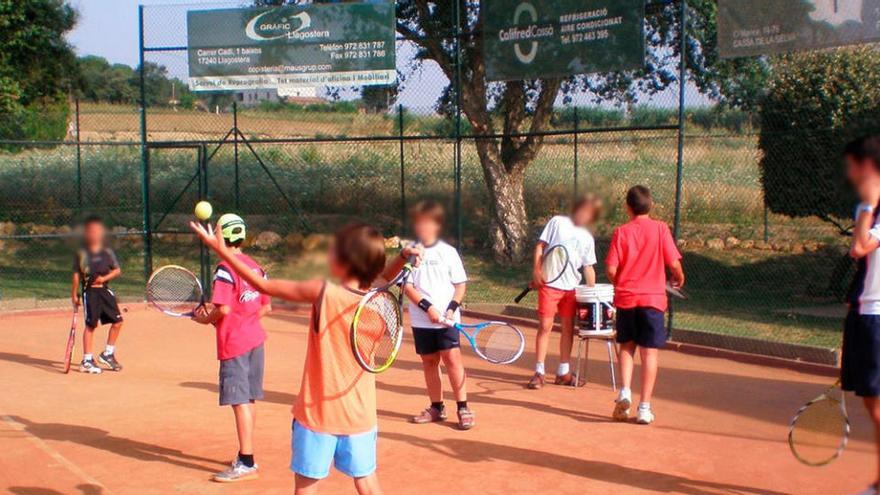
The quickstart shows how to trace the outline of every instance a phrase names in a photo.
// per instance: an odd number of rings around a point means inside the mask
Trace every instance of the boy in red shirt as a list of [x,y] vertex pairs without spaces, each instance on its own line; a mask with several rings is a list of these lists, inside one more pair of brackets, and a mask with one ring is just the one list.
[[[219,482],[234,482],[258,478],[257,466],[254,461],[253,438],[256,418],[255,401],[263,398],[264,344],[266,335],[260,321],[271,309],[271,299],[260,292],[234,271],[228,262],[222,261],[215,270],[212,294],[213,309],[199,311],[192,319],[199,323],[216,325],[217,356],[220,361],[219,382],[220,406],[230,405],[233,409],[239,443],[239,453],[230,468],[213,476],[213,480]],[[261,278],[266,278],[265,273],[257,263],[241,251],[241,246],[246,237],[246,225],[238,215],[226,214],[219,219],[218,225],[225,243],[235,257]]]
[[631,386],[635,351],[639,348],[642,365],[642,389],[641,400],[637,413],[637,423],[650,425],[655,419],[650,405],[658,367],[658,350],[665,345],[667,337],[664,318],[667,307],[666,286],[666,268],[670,272],[673,286],[680,287],[684,284],[684,275],[680,260],[681,256],[676,246],[668,225],[649,216],[653,203],[650,191],[646,186],[631,187],[626,196],[627,210],[632,220],[614,230],[606,262],[607,275],[615,288],[615,304],[617,311],[617,341],[620,345],[619,360],[623,383],[613,411],[614,420],[628,421],[632,402]]

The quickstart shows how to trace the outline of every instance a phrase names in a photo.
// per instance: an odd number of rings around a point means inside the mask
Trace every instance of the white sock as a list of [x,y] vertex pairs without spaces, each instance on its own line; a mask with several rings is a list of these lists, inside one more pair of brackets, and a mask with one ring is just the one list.
[[84,354],[83,357],[83,361],[88,361],[93,359],[93,354]]
[[639,410],[651,410],[651,407],[649,402],[641,402],[639,405]]
[[545,374],[545,367],[543,362],[537,362],[535,366],[535,369],[536,373],[543,375]]
[[557,376],[563,376],[569,373],[570,368],[569,363],[565,362],[566,363],[560,363],[557,368],[557,373],[556,371]]
[[113,355],[115,351],[115,345],[106,345],[105,350],[105,354],[109,355]]
[[624,387],[620,389],[618,400],[626,399],[631,400],[631,390],[628,388]]

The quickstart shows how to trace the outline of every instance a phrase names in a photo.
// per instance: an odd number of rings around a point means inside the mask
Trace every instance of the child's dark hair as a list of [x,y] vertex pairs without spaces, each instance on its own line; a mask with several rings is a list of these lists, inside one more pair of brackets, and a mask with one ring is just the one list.
[[653,205],[653,201],[650,189],[648,187],[641,185],[636,185],[629,189],[626,198],[626,203],[634,215],[647,215],[651,210]]
[[226,246],[236,248],[241,248],[243,245],[245,240],[244,239],[240,239],[235,241],[230,241],[224,238],[224,242]]
[[880,136],[863,136],[848,143],[844,149],[844,156],[850,157],[858,161],[870,160],[875,168],[880,169]]
[[426,217],[442,225],[445,221],[445,210],[441,203],[434,200],[423,200],[415,204],[410,210],[410,217],[412,221]]
[[85,227],[96,224],[104,225],[104,220],[100,215],[96,214],[89,214],[83,218],[82,224],[84,228]]
[[337,260],[349,270],[350,275],[356,278],[361,289],[366,289],[370,287],[375,279],[381,274],[385,267],[386,261],[384,238],[379,230],[371,226],[361,223],[352,223],[336,231],[334,235],[334,252]]

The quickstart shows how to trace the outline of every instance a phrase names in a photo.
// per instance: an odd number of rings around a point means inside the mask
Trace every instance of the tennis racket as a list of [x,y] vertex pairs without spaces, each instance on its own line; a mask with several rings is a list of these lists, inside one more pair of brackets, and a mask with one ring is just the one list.
[[678,299],[685,300],[689,299],[688,295],[680,288],[674,286],[670,283],[666,283],[666,290],[667,294]]
[[[371,373],[380,373],[389,369],[397,357],[403,337],[403,311],[404,287],[413,269],[412,264],[407,262],[396,279],[383,287],[372,289],[363,296],[355,311],[350,328],[350,342],[355,359],[364,370]],[[391,291],[396,287],[397,291]]]
[[514,362],[524,353],[525,339],[521,331],[508,323],[497,321],[493,321],[476,324],[462,324],[449,320],[444,320],[443,324],[456,329],[467,338],[472,348],[479,357],[493,364],[509,364]]
[[78,306],[74,305],[71,324],[67,343],[63,365],[63,373],[65,374],[69,373],[75,346],[77,324],[78,318]]
[[844,394],[840,387],[839,379],[835,384],[800,408],[791,422],[788,438],[790,448],[792,453],[800,462],[809,466],[822,466],[830,463],[841,455],[846,446],[850,432],[850,425],[845,406]]
[[[567,248],[561,244],[550,247],[543,255],[541,267],[542,283],[545,285],[555,282],[564,276],[571,265],[569,253]],[[532,286],[528,286],[514,299],[515,303],[519,303],[532,290]]]
[[197,309],[205,305],[204,295],[201,283],[196,275],[185,268],[174,265],[169,265],[157,269],[149,278],[146,288],[146,299],[153,306],[167,315],[177,317],[192,317]]

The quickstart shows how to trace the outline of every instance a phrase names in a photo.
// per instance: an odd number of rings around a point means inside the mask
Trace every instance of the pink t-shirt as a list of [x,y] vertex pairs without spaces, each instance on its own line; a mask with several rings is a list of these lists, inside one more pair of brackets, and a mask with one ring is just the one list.
[[638,307],[649,307],[665,311],[668,305],[665,289],[666,283],[666,268],[681,258],[669,228],[666,223],[646,217],[638,217],[614,230],[605,265],[618,267],[615,285],[615,306],[622,309]]
[[[260,293],[235,273],[227,263],[221,262],[215,271],[213,285],[212,304],[231,307],[231,312],[216,323],[217,355],[219,360],[225,360],[237,357],[257,347],[265,341],[266,335],[260,321],[260,311],[263,306],[270,304],[270,298]],[[265,277],[265,273],[255,261],[242,253],[236,256],[260,276]]]

